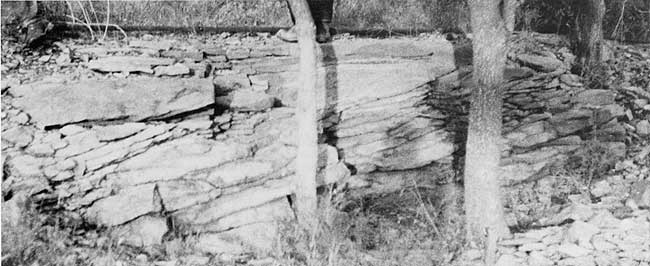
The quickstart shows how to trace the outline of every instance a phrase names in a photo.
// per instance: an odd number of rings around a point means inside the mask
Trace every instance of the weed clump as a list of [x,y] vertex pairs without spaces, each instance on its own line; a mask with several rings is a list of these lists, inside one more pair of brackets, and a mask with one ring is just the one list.
[[619,156],[612,150],[611,146],[596,140],[584,141],[584,144],[570,155],[563,169],[570,175],[577,176],[587,184],[588,188],[594,179],[601,179],[610,170],[614,168]]
[[446,187],[415,184],[411,187],[405,188],[401,191],[377,194],[369,194],[357,196],[346,195],[346,204],[333,203],[329,200],[323,200],[317,219],[318,225],[312,228],[304,228],[294,220],[280,221],[279,226],[279,236],[277,240],[275,257],[280,265],[306,265],[310,266],[323,265],[402,265],[406,266],[427,265],[447,265],[456,258],[464,245],[462,225],[462,214],[455,201],[447,199],[443,194],[448,193]]

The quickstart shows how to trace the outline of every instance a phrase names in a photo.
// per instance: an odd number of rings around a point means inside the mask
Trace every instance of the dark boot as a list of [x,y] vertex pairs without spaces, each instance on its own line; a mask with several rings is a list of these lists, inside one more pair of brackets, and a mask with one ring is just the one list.
[[[328,23],[318,23],[316,29],[316,41],[320,43],[326,43],[331,41],[330,27]],[[297,36],[296,27],[294,26],[287,30],[283,29],[279,30],[276,34],[278,38],[286,42],[297,42]]]
[[[331,41],[331,30],[329,25],[332,19],[333,5],[334,0],[308,0],[309,7],[316,26],[316,42],[323,43]],[[281,40],[289,42],[297,42],[297,33],[294,26],[288,30],[281,30],[275,35]],[[288,4],[289,9],[292,21],[295,23],[295,18],[292,10],[290,4]]]
[[321,22],[316,24],[316,41],[320,43],[326,43],[331,41],[331,35],[329,23]]

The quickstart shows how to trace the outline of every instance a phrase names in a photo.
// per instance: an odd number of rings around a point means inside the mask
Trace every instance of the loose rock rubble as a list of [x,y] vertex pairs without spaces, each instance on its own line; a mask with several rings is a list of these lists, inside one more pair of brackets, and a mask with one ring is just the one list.
[[616,217],[606,208],[595,204],[582,206],[582,208],[588,210],[588,215],[572,215],[571,223],[561,226],[552,226],[530,230],[524,233],[516,233],[514,239],[501,240],[499,250],[502,254],[496,265],[529,265],[533,266],[556,265],[648,265],[650,261],[650,212],[646,210],[638,210],[625,217]]

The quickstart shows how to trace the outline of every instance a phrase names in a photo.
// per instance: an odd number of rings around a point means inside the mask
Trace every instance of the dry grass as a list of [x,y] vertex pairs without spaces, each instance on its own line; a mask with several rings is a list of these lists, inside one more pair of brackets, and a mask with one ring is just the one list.
[[[109,12],[106,1],[73,1],[72,10],[75,17],[84,19],[84,9],[91,20],[105,21],[107,13],[110,13],[110,22],[125,26],[164,26],[185,27],[208,26],[218,27],[241,26],[291,26],[291,21],[285,0],[270,0],[266,1],[250,0],[219,0],[215,1],[199,0],[188,1],[111,1]],[[414,0],[377,0],[373,1],[359,0],[335,1],[333,24],[339,27],[358,28],[408,29],[423,28],[433,29],[437,28],[448,29],[455,29],[459,27],[468,27],[468,20],[465,0],[434,0],[430,1]],[[45,2],[45,14],[53,18],[68,19],[65,15],[70,15],[70,7],[64,2]]]
[[293,221],[280,222],[281,227],[275,256],[282,265],[332,266],[337,265],[403,265],[407,266],[426,265],[448,265],[452,260],[457,259],[457,254],[464,245],[462,226],[463,216],[457,204],[459,199],[451,200],[442,197],[444,190],[438,187],[415,184],[401,191],[379,195],[368,195],[357,198],[347,199],[345,203],[329,198],[321,199],[320,213],[318,218],[319,224],[316,228],[302,228]]

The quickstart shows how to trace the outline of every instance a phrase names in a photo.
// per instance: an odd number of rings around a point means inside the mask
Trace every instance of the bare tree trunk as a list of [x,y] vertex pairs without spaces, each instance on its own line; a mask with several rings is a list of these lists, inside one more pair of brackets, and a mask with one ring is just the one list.
[[29,0],[31,1],[27,1],[23,2],[23,18],[21,19],[26,20],[35,17],[38,13],[38,2],[35,0]]
[[[504,3],[498,0],[469,0],[473,36],[473,76],[477,87],[473,91],[470,100],[469,120],[464,173],[466,225],[469,241],[482,244],[486,247],[495,247],[496,243],[487,243],[487,235],[494,242],[499,238],[509,235],[509,230],[505,222],[499,182],[500,144],[502,125],[502,90],[503,74],[506,58],[507,19],[506,15],[513,16],[515,12],[508,12]],[[488,265],[494,263],[494,251],[487,250],[485,258]]]
[[576,53],[583,68],[584,69],[602,62],[603,36],[602,24],[605,12],[605,5],[604,0],[581,0],[577,6],[579,14],[579,21],[577,38]]
[[524,0],[504,0],[504,4],[503,2],[504,8],[504,17],[507,31],[511,32],[514,31],[516,20],[515,22],[516,16],[516,12],[518,8],[522,3],[523,5]]
[[317,76],[317,46],[315,39],[316,28],[306,0],[289,0],[295,18],[300,52],[300,76],[302,87],[298,92],[296,116],[298,123],[298,141],[297,156],[295,162],[296,171],[294,184],[296,197],[295,206],[301,223],[310,222],[315,216],[317,206],[316,183],[317,161],[318,157],[317,140],[316,90]]

